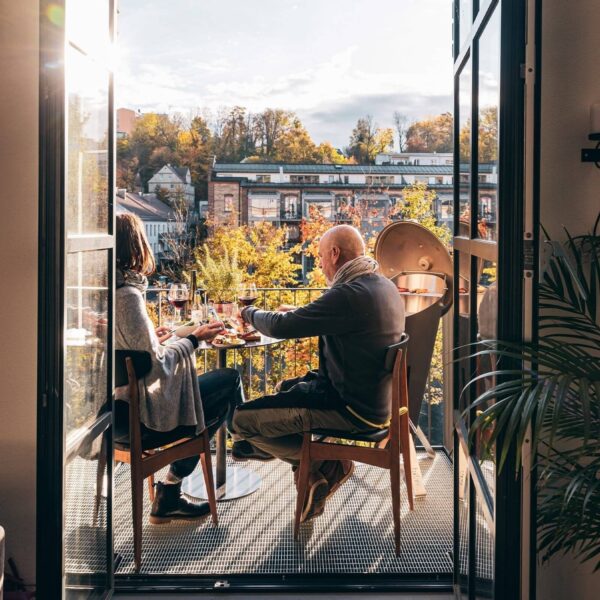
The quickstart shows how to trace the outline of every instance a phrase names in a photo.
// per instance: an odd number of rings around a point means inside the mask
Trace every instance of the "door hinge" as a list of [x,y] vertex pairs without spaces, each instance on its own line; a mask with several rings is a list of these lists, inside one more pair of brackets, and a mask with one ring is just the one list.
[[533,239],[525,239],[523,242],[523,269],[526,277],[531,277],[533,272],[535,268],[535,245]]
[[533,74],[534,70],[532,66],[527,64],[528,63],[524,63],[520,64],[520,76],[522,79],[526,79],[528,75],[530,76]]

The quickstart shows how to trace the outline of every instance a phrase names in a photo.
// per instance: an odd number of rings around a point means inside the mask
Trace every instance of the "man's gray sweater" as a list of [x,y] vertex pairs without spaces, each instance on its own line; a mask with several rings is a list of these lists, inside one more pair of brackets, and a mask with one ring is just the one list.
[[384,367],[386,347],[400,340],[405,325],[404,304],[395,285],[384,277],[377,274],[367,274],[347,283],[337,285],[327,291],[316,301],[290,312],[273,312],[251,307],[244,311],[244,318],[263,334],[273,337],[286,339],[319,336],[319,352],[320,356],[319,375],[328,380],[340,397],[342,406],[348,407],[363,418],[378,424],[386,422],[390,417],[391,377]]

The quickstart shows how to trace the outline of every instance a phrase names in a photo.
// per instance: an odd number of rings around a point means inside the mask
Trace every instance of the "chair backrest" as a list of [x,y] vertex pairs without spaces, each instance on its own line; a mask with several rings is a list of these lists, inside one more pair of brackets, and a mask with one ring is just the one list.
[[150,353],[144,351],[126,350],[115,350],[115,386],[119,387],[129,383],[127,370],[126,359],[131,358],[137,378],[140,379],[150,371],[152,366]]
[[129,449],[132,457],[140,457],[142,452],[141,431],[141,426],[139,406],[139,394],[138,381],[151,370],[151,358],[149,352],[122,350],[115,351],[115,385],[118,386],[128,384],[129,388]]
[[407,355],[407,348],[410,337],[407,333],[403,333],[401,341],[388,347],[386,358],[386,368],[392,372],[392,389],[391,408],[390,431],[390,439],[393,445],[399,443],[401,410],[404,415],[408,410]]

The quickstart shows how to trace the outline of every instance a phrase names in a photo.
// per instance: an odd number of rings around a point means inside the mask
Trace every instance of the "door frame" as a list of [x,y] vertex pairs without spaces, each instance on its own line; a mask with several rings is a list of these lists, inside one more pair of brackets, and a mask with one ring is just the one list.
[[[515,0],[473,0],[473,17],[469,35],[461,48],[455,47],[455,116],[459,114],[458,83],[462,68],[471,58],[471,176],[470,180],[471,232],[477,231],[477,204],[478,198],[477,173],[472,165],[477,165],[478,133],[475,123],[478,112],[478,51],[472,55],[477,40],[495,9],[501,14],[500,51],[498,226],[497,253],[484,240],[458,238],[454,247],[466,256],[498,261],[498,291],[497,338],[509,341],[521,341],[524,331],[524,252],[526,248],[524,232],[525,220],[525,56],[527,25],[526,3]],[[468,591],[461,597],[459,502],[458,496],[459,478],[458,460],[455,460],[454,553],[454,586],[457,597],[475,598],[476,573],[475,552],[475,502],[477,498],[492,511],[494,523],[494,580],[490,591],[495,598],[521,598],[522,568],[522,553],[516,550],[522,545],[522,502],[530,499],[522,497],[522,483],[520,475],[515,478],[513,454],[507,458],[507,466],[496,476],[495,499],[488,498],[481,480],[477,457],[467,454],[467,476],[473,485],[469,485]],[[460,221],[460,185],[459,122],[455,117],[455,224]],[[465,428],[457,421],[455,427],[454,453],[458,457],[461,443],[465,445]],[[459,44],[459,0],[454,1],[454,41]],[[459,410],[459,378],[455,372],[454,409]],[[474,272],[471,258],[471,306],[476,301]],[[458,263],[455,257],[455,307],[458,307]],[[455,348],[459,346],[457,313],[455,319]],[[476,323],[470,322],[471,341],[474,337]],[[527,582],[532,579],[528,571]],[[458,236],[458,224],[454,232]]]
[[[37,468],[36,473],[36,597],[42,600],[55,600],[63,597],[65,578],[64,549],[64,480],[67,451],[64,440],[64,370],[65,282],[67,252],[93,250],[98,244],[93,236],[84,236],[80,239],[68,240],[65,233],[67,148],[66,130],[67,110],[65,67],[65,52],[68,44],[65,17],[66,1],[40,0],[39,103],[39,196],[38,229],[39,241],[38,270]],[[109,409],[93,424],[82,438],[81,443],[99,436],[102,431],[106,432],[108,452],[107,465],[108,496],[106,520],[106,575],[100,575],[100,585],[105,585],[103,592],[91,591],[88,598],[110,598],[114,590],[112,494],[112,407],[113,387],[112,350],[107,354],[107,370],[106,395]],[[114,246],[105,246],[114,236],[114,199],[116,153],[114,98],[114,75],[110,70],[108,81],[108,229],[99,247],[108,251],[108,312],[110,322],[107,333],[107,348],[112,349],[113,331]],[[115,40],[116,0],[106,0],[108,8],[110,39]],[[99,585],[99,577],[83,575],[78,583],[84,590]]]

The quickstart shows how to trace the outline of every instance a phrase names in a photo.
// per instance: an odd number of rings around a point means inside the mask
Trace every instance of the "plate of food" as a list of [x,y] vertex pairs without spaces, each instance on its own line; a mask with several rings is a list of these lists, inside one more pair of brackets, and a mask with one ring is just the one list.
[[247,342],[256,342],[261,340],[261,334],[255,329],[251,326],[245,323],[242,333],[238,336]]
[[214,347],[223,349],[226,348],[233,348],[243,346],[247,342],[236,334],[227,332],[228,333],[217,335],[211,342]]

